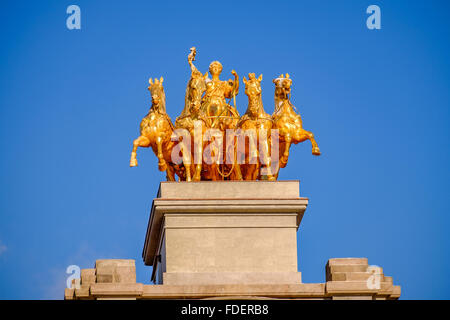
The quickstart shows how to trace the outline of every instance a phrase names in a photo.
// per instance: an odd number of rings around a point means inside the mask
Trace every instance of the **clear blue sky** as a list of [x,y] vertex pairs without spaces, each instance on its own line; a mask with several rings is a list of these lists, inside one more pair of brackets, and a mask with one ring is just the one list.
[[[139,123],[149,108],[148,78],[164,76],[168,113],[173,119],[181,112],[189,70],[186,59],[190,47],[197,46],[197,66],[204,72],[212,60],[220,60],[224,67],[222,79],[230,78],[233,68],[242,76],[250,72],[263,73],[263,101],[266,112],[273,112],[273,78],[288,71],[293,79],[292,99],[303,118],[305,129],[313,131],[323,154],[320,158],[312,156],[309,142],[293,147],[287,168],[280,173],[280,179],[301,179],[301,195],[311,199],[298,234],[299,246],[299,266],[305,282],[325,282],[324,267],[329,257],[368,257],[370,264],[378,265],[402,287],[402,297],[411,299],[450,298],[448,268],[450,262],[449,211],[449,90],[450,78],[448,1],[199,1],[177,3],[173,1],[78,1],[2,1],[0,13],[0,251],[0,298],[19,299],[63,298],[67,265],[76,264],[83,268],[93,267],[96,258],[134,258],[137,264],[138,281],[148,283],[152,269],[143,265],[141,254],[152,200],[164,175],[156,170],[157,161],[150,149],[139,149],[140,167],[132,169],[128,167],[132,140],[138,135]],[[373,3],[381,7],[382,30],[367,30],[365,9]],[[82,30],[66,29],[66,7],[75,3],[81,7]],[[247,99],[242,90],[236,100],[241,114],[246,109]]]

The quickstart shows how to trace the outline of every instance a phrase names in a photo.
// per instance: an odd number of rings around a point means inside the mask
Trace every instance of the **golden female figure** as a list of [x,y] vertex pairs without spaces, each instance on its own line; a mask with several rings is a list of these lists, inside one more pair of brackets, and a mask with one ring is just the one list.
[[[225,99],[234,99],[238,93],[239,87],[239,78],[237,74],[233,69],[231,72],[235,78],[234,80],[222,81],[219,77],[223,69],[221,63],[217,61],[213,61],[208,68],[211,75],[212,79],[206,79],[206,90],[202,100],[200,113],[201,118],[206,119],[206,124],[209,129],[218,129],[222,134],[222,147],[223,145],[222,155],[226,154],[224,134],[227,129],[234,129],[239,119],[239,114],[236,108],[227,103]],[[222,157],[222,165],[217,161],[208,165],[204,164],[206,168],[202,170],[202,177],[208,180],[216,180],[228,178],[241,180],[242,178],[238,166],[225,164]],[[211,140],[211,153],[213,156],[220,154],[214,143],[214,136]],[[228,169],[228,174],[223,172]]]
[[239,88],[239,78],[236,72],[233,69],[231,72],[235,78],[234,80],[222,81],[219,77],[223,68],[220,62],[214,61],[210,64],[209,69],[212,79],[206,79],[206,91],[202,101],[202,109],[209,120],[209,128],[217,128],[223,131],[228,128],[233,128],[239,119],[239,115],[236,108],[228,104],[225,99],[229,99],[233,98],[238,94]]

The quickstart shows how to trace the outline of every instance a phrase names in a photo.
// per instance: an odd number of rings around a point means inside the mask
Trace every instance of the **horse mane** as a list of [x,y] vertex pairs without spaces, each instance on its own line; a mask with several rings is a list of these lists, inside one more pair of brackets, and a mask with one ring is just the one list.
[[275,95],[274,99],[275,101],[275,106],[273,115],[274,115],[278,114],[281,110],[284,103],[288,103],[286,104],[289,106],[290,112],[295,114],[296,113],[295,111],[296,109],[294,105],[292,104],[290,95],[287,95],[286,99],[284,99],[280,98]]
[[161,102],[160,108],[164,114],[165,112],[166,114],[166,107],[165,92],[163,87],[161,86],[162,87]]
[[192,75],[190,79],[188,82],[185,93],[185,102],[184,107],[179,117],[185,117],[189,115],[189,91],[191,83],[193,79]]
[[[261,114],[266,115],[266,113],[264,109],[262,97],[262,96],[261,92],[259,95],[258,102],[257,101],[258,105],[259,111],[258,109],[258,114]],[[250,110],[250,97],[249,100],[249,104],[245,113],[245,114],[249,114],[250,113],[249,108]]]
[[189,106],[190,108],[190,103],[189,98],[191,86],[194,80],[195,80],[198,78],[203,78],[203,76],[201,72],[196,69],[194,70],[192,70],[190,79],[189,80],[186,88],[185,95],[185,104],[183,109],[179,117],[185,117],[190,115]]

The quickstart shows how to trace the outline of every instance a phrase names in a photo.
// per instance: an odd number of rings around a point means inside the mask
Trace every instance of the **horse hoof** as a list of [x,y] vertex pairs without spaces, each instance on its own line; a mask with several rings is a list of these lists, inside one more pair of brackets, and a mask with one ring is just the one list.
[[320,149],[317,147],[315,147],[314,149],[313,147],[312,154],[317,156],[321,155]]
[[158,166],[160,171],[166,171],[167,169],[167,164],[165,163],[159,163]]
[[132,159],[131,161],[130,159],[130,167],[134,167],[138,165],[138,163],[136,159]]

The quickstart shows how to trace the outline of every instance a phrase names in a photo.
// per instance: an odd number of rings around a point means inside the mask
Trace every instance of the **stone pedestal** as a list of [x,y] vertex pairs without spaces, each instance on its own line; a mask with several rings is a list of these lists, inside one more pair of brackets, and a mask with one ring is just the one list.
[[157,197],[153,202],[143,252],[144,264],[153,266],[152,280],[157,284],[136,283],[135,264],[134,260],[117,259],[96,261],[95,269],[81,269],[81,279],[75,279],[72,288],[65,289],[65,299],[71,300],[88,299],[325,299],[359,299],[386,300],[399,299],[401,292],[400,286],[394,285],[392,277],[384,275],[382,268],[368,264],[367,258],[330,258],[325,266],[326,283],[301,283],[301,273],[297,271],[297,250],[296,233],[308,203],[308,199],[299,197],[299,181],[228,181],[224,182],[162,182]]
[[162,182],[157,197],[153,203],[143,253],[144,264],[153,266],[152,280],[157,284],[172,285],[266,284],[301,284],[301,275],[297,268],[297,240],[296,233],[309,200],[299,197],[299,181],[227,181],[225,182]]

